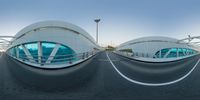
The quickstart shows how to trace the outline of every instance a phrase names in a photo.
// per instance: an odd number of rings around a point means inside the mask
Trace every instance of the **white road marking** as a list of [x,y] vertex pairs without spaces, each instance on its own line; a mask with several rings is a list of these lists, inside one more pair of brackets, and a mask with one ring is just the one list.
[[[110,62],[110,60],[104,59],[98,59],[98,61],[100,61],[105,62],[103,61],[107,62]],[[118,60],[111,60],[115,62],[118,61],[120,60]]]
[[120,72],[113,63],[108,55],[107,51],[106,53],[107,57],[113,67],[117,72],[118,74],[127,80],[133,83],[140,84],[138,85],[152,86],[161,86],[173,84],[178,82],[184,79],[192,73],[197,66],[200,61],[200,59],[199,59],[192,69],[186,74],[182,77],[176,80],[168,82],[160,83],[147,83],[134,80],[131,79],[125,75]]

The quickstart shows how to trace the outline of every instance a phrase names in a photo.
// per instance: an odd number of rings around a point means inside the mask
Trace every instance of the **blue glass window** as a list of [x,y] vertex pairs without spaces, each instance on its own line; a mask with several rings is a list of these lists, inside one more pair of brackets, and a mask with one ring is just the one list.
[[42,43],[42,52],[43,50],[42,54],[43,56],[42,61],[43,63],[46,62],[49,57],[55,46],[55,44],[53,43],[49,43],[46,42]]
[[61,45],[58,50],[55,56],[53,61],[51,62],[62,62],[75,61],[76,60],[75,56],[75,52],[70,48],[66,46]]
[[160,58],[159,53],[160,55],[160,51],[157,51],[155,55],[157,57],[155,58]]
[[193,54],[193,51],[190,49],[188,49],[188,54],[191,55]]
[[38,44],[36,43],[32,43],[28,44],[25,44],[26,49],[27,48],[31,55],[37,63],[38,61]]
[[[188,55],[196,54],[199,52],[197,51],[192,49],[184,48],[170,48],[172,49],[167,48],[166,49],[162,49],[161,52],[161,58],[164,58],[164,56],[170,49],[170,52],[167,56],[166,58],[176,58],[177,56],[180,57]],[[157,58],[160,58],[160,54],[159,56],[160,52],[161,51],[157,51],[155,54],[156,59]],[[177,54],[178,52],[178,56]]]
[[15,48],[11,48],[9,51],[10,55],[14,57],[16,57],[16,49]]
[[161,58],[164,58],[165,54],[171,49],[169,48],[165,48],[167,49],[162,49],[161,52]]
[[177,56],[177,48],[172,48],[170,52],[167,57],[168,58],[176,58]]
[[16,49],[15,48],[11,48],[9,51],[9,54],[14,57],[16,57]]
[[[52,63],[57,63],[62,62],[60,63],[67,62],[65,63],[73,62],[79,60],[76,57],[76,55],[74,51],[75,50],[73,50],[69,47],[68,46],[60,45],[56,53],[51,62]],[[46,42],[41,42],[42,56],[42,61],[40,62],[45,63],[51,54],[53,50],[56,46],[56,43]],[[26,54],[23,47],[20,45],[15,47],[14,47],[9,50],[8,52],[11,56],[16,57],[16,55],[19,54],[19,59],[25,60],[29,60],[30,59]],[[36,62],[38,62],[39,55],[38,54],[39,48],[37,47],[39,47],[37,42],[33,42],[35,43],[28,43],[24,44],[24,46],[29,52]],[[17,52],[18,50],[18,53]]]

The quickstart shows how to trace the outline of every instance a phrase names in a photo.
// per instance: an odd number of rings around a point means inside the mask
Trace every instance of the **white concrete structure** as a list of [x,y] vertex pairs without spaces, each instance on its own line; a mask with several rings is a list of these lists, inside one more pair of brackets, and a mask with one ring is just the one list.
[[[116,52],[138,60],[147,61],[158,62],[171,61],[180,59],[194,55],[198,53],[199,48],[195,46],[182,42],[180,43],[177,39],[165,37],[155,36],[153,37],[145,37],[133,40],[127,42],[122,44],[116,48]],[[158,59],[155,58],[160,58]]]
[[11,45],[8,48],[8,54],[17,59],[18,60],[33,66],[43,68],[60,68],[73,65],[84,60],[86,56],[88,57],[94,54],[100,50],[101,48],[97,45],[92,37],[85,31],[79,27],[69,23],[60,21],[42,21],[44,22],[39,22],[28,26],[23,29],[17,33],[14,37],[16,37],[11,41]]

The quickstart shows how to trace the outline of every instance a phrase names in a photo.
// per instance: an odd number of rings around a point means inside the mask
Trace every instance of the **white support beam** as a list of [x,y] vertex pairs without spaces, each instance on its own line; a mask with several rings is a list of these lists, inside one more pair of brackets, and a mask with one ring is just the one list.
[[54,58],[54,57],[56,54],[60,46],[60,44],[56,44],[56,45],[50,55],[47,61],[45,62],[47,63],[51,63],[51,62]]
[[24,45],[21,45],[24,51],[30,62],[35,62],[34,58],[32,56],[28,50]]
[[186,55],[189,55],[188,49],[186,49]]
[[184,55],[185,56],[186,56],[186,52],[184,52],[184,49],[181,49]]
[[19,50],[17,46],[15,47],[16,53],[16,58],[19,58]]
[[1,38],[0,39],[0,40],[10,43],[11,41]]
[[42,61],[42,55],[43,57],[42,52],[42,46],[41,42],[38,42],[38,63],[40,63],[41,65]]
[[161,58],[161,49],[159,52],[159,58]]
[[0,36],[0,38],[16,38],[13,36]]
[[177,52],[177,57],[179,57],[179,48],[175,48],[177,49],[176,54]]
[[164,56],[163,58],[165,58],[169,55],[172,50],[172,47]]

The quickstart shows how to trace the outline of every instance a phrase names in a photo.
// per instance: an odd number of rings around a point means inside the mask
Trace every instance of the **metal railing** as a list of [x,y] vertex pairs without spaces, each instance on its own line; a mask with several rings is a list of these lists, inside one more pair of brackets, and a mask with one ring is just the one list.
[[[28,63],[38,64],[42,66],[43,65],[47,65],[62,64],[73,64],[77,62],[83,61],[89,58],[98,53],[98,51],[92,51],[90,52],[86,52],[74,54],[61,55],[51,56],[44,56],[32,55],[28,55],[22,54],[24,55],[19,55],[18,57],[15,55],[7,54],[10,56],[18,60],[20,60],[24,62],[30,62]],[[49,59],[50,58],[52,59]]]

